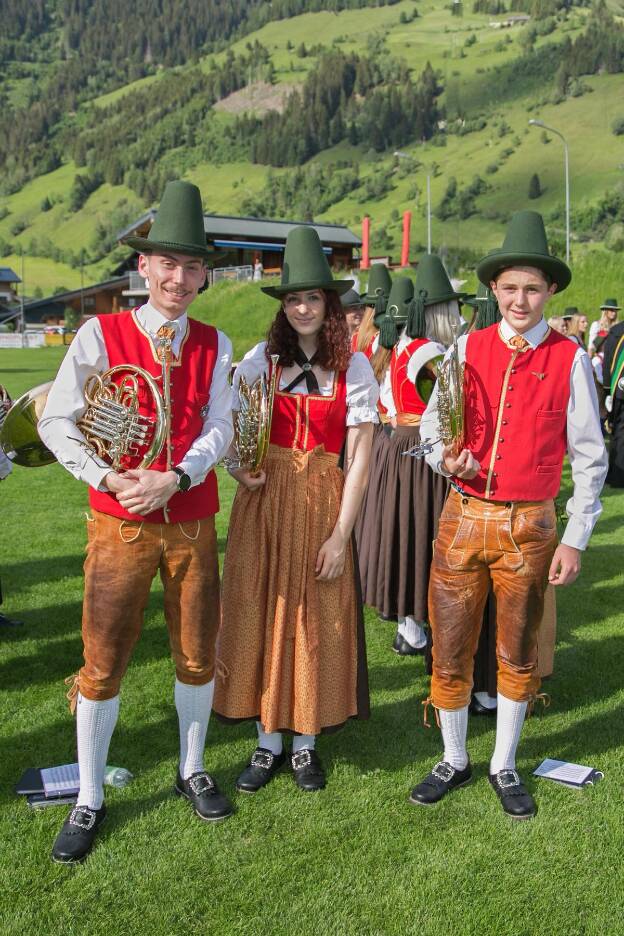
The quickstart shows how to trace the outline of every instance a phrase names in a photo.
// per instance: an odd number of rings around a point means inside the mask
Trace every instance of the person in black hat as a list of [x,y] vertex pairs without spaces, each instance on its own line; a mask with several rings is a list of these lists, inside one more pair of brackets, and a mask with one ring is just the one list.
[[612,487],[620,488],[624,487],[624,322],[613,325],[604,343],[603,380],[608,416],[607,421],[610,432],[609,455],[609,468],[606,483]]
[[[351,535],[367,481],[373,427],[377,420],[378,385],[366,356],[350,352],[348,331],[339,298],[353,283],[333,278],[316,230],[301,225],[288,234],[281,283],[262,290],[281,302],[267,338],[247,354],[234,375],[235,392],[243,377],[249,386],[265,374],[275,385],[269,448],[264,468],[258,476],[243,466],[229,468],[239,484],[232,510],[223,573],[223,622],[220,634],[215,713],[226,722],[256,721],[258,744],[236,785],[241,792],[253,794],[268,784],[286,761],[283,734],[293,735],[290,763],[297,788],[310,793],[325,787],[325,773],[316,749],[316,735],[337,730],[351,718],[368,716],[369,707],[362,610],[356,583]],[[338,463],[344,446],[344,472]]]
[[[431,570],[429,604],[433,641],[433,675],[429,703],[435,707],[442,732],[444,756],[411,792],[411,803],[430,807],[473,778],[466,745],[468,711],[473,681],[473,658],[490,587],[497,600],[498,691],[496,740],[488,777],[505,813],[516,820],[535,816],[536,804],[516,771],[516,752],[527,708],[534,703],[539,691],[538,636],[547,584],[569,585],[578,577],[582,555],[601,510],[599,495],[607,470],[589,358],[583,350],[549,328],[542,314],[551,295],[568,287],[572,274],[565,263],[550,254],[541,215],[527,210],[513,215],[502,249],[492,251],[476,267],[480,283],[493,289],[503,321],[459,339],[459,363],[464,365],[462,395],[464,410],[461,436],[445,444],[440,440],[439,391],[437,384],[421,424],[423,438],[431,439],[430,466],[451,479],[452,487],[440,521]],[[574,490],[567,506],[569,522],[558,545],[554,497],[558,493],[565,450],[570,458]],[[458,401],[446,397],[440,406],[454,412]]]
[[[148,282],[149,302],[135,310],[92,318],[81,327],[67,352],[49,394],[39,428],[41,438],[65,468],[89,486],[90,505],[82,628],[85,661],[68,694],[76,717],[80,788],[77,805],[70,813],[53,846],[52,859],[58,863],[73,863],[86,858],[105,815],[103,780],[109,745],[118,716],[120,686],[140,632],[153,577],[159,572],[164,586],[164,607],[176,677],[174,693],[179,725],[179,763],[174,792],[189,801],[198,818],[212,823],[232,815],[232,806],[203,766],[204,748],[214,689],[216,639],[220,621],[218,556],[214,517],[219,508],[215,467],[233,439],[229,378],[232,354],[230,339],[214,328],[188,317],[187,310],[205,282],[207,250],[200,190],[189,182],[177,181],[167,184],[157,216],[147,238],[131,236],[125,241],[139,253],[139,271]],[[149,468],[116,469],[91,449],[76,423],[86,411],[85,380],[115,367],[137,366],[159,383],[164,417],[164,443]],[[155,399],[139,397],[142,413],[155,424],[158,420],[158,390]]]

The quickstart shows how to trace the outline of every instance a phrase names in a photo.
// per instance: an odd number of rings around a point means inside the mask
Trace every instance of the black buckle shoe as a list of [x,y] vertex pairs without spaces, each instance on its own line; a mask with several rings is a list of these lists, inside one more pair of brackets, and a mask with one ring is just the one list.
[[213,778],[206,771],[199,771],[184,781],[179,772],[176,780],[175,789],[176,794],[184,797],[189,800],[197,816],[204,821],[218,822],[229,817],[234,813],[232,805],[225,795],[221,794]]
[[283,751],[277,756],[267,749],[260,747],[254,751],[249,764],[239,776],[236,785],[237,790],[246,793],[255,793],[268,784],[285,762],[286,756]]
[[325,774],[318,756],[315,750],[305,748],[291,755],[291,763],[295,782],[300,789],[307,792],[314,792],[323,789],[326,785],[326,781]]
[[496,773],[489,775],[489,780],[500,800],[505,813],[514,819],[529,819],[535,817],[537,810],[536,803],[522,782],[520,777],[515,769],[504,769]]
[[490,708],[483,705],[475,695],[472,695],[469,705],[469,712],[477,716],[494,717],[497,712],[497,706]]
[[54,843],[51,855],[54,862],[67,864],[80,862],[85,859],[92,847],[98,829],[106,815],[106,809],[104,805],[97,811],[86,806],[75,805],[70,812]]
[[438,802],[448,793],[455,789],[468,784],[472,778],[472,770],[470,761],[463,770],[459,770],[447,762],[443,761],[437,763],[429,774],[413,789],[409,798],[409,802],[416,805],[432,805]]
[[426,643],[421,647],[413,647],[401,634],[397,632],[391,649],[398,655],[403,656],[411,656],[424,655],[426,647]]

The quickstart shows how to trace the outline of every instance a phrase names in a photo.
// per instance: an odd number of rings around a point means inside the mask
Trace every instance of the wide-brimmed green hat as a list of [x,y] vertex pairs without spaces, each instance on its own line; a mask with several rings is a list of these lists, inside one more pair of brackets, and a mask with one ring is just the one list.
[[291,230],[287,237],[280,285],[261,287],[263,292],[273,297],[281,299],[286,293],[315,289],[334,290],[341,295],[354,285],[354,280],[334,280],[317,231],[311,226],[300,226]]
[[462,295],[454,290],[441,260],[436,254],[426,254],[419,260],[414,291],[416,295],[421,295],[425,306],[461,299]]
[[606,299],[601,305],[599,309],[607,309],[620,310],[621,307],[618,304],[617,299],[613,298]]
[[566,307],[562,314],[562,318],[570,318],[574,315],[580,315],[581,313],[577,307]]
[[147,237],[131,236],[125,238],[123,242],[142,253],[165,251],[194,256],[208,257],[212,253],[207,246],[204,225],[203,209],[200,191],[194,184],[179,180],[167,183],[162,198],[158,212]]
[[399,337],[399,330],[407,323],[414,294],[414,286],[412,280],[407,277],[396,277],[392,283],[385,314],[380,323],[379,339],[381,346],[387,349],[394,347]]
[[475,296],[466,298],[462,302],[476,310],[476,315],[472,326],[475,331],[483,329],[499,322],[502,319],[496,298],[490,288],[480,283]]
[[373,263],[370,269],[366,292],[361,297],[363,303],[369,305],[374,305],[380,296],[384,296],[387,301],[392,285],[392,280],[388,268],[383,263]]
[[536,212],[527,210],[515,213],[512,217],[502,247],[494,250],[480,261],[476,268],[477,276],[483,284],[488,286],[503,269],[524,266],[534,267],[546,273],[561,292],[570,284],[572,274],[568,266],[560,259],[550,254],[542,216]]

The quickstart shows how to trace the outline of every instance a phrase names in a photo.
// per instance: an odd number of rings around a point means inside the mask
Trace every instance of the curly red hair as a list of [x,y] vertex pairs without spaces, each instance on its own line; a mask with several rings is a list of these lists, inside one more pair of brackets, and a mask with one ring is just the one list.
[[[343,308],[338,295],[334,290],[320,290],[325,299],[325,318],[318,336],[318,365],[325,370],[343,371],[348,368],[351,356],[349,332]],[[283,366],[291,366],[295,360],[294,356],[298,343],[297,333],[289,323],[282,303],[268,333],[266,350],[267,360],[272,355],[279,354],[279,363]]]

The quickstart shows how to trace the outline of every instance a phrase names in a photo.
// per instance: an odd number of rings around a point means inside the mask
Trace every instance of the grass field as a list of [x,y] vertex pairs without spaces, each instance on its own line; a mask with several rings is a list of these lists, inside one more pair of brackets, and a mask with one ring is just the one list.
[[[154,585],[143,634],[122,689],[121,715],[108,762],[130,768],[136,778],[132,786],[107,793],[109,817],[91,857],[81,868],[59,868],[48,859],[52,841],[66,813],[62,807],[32,813],[11,791],[23,768],[74,760],[74,727],[65,702],[63,682],[81,663],[80,618],[86,489],[56,465],[38,470],[17,469],[0,487],[0,559],[6,611],[24,620],[24,628],[0,631],[1,704],[0,751],[3,886],[0,901],[1,936],[109,936],[113,933],[161,936],[250,936],[254,934],[341,936],[535,936],[616,936],[624,931],[621,859],[624,837],[621,793],[624,762],[622,689],[624,554],[624,494],[605,490],[604,510],[577,585],[560,592],[556,674],[547,684],[553,706],[528,721],[520,748],[519,765],[540,806],[536,820],[515,825],[503,815],[485,777],[494,736],[490,720],[470,719],[469,745],[477,781],[430,811],[407,805],[408,792],[441,752],[439,734],[423,727],[420,701],[428,692],[421,659],[399,659],[389,651],[394,627],[366,613],[373,717],[318,742],[330,783],[316,796],[301,794],[285,772],[257,797],[236,796],[233,783],[254,745],[251,727],[226,728],[212,720],[205,762],[235,801],[236,816],[218,827],[205,827],[171,791],[176,768],[177,729],[173,699],[174,670],[168,655],[159,583]],[[0,380],[15,395],[55,374],[61,350],[0,351]],[[595,765],[605,771],[605,781],[581,793],[529,777],[544,755]],[[234,483],[220,476],[222,509],[217,521],[222,552]]]

